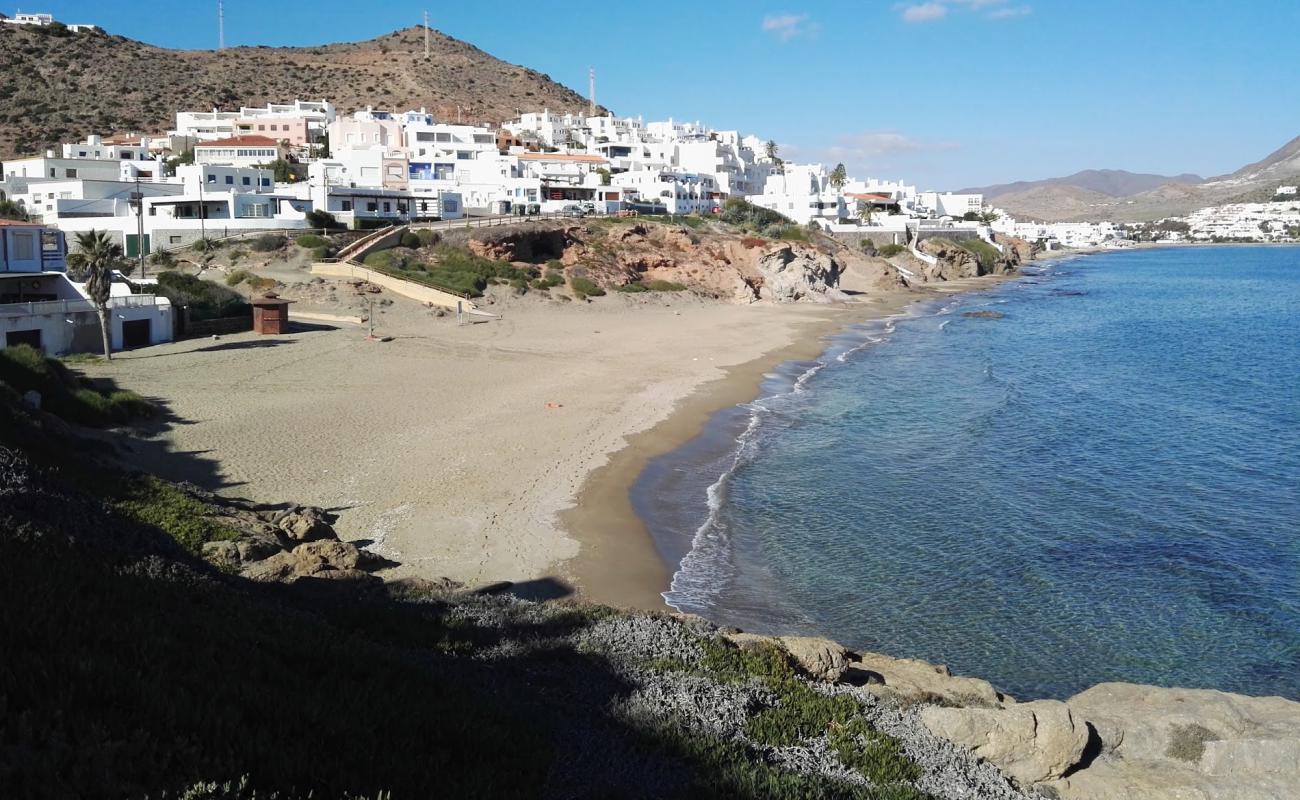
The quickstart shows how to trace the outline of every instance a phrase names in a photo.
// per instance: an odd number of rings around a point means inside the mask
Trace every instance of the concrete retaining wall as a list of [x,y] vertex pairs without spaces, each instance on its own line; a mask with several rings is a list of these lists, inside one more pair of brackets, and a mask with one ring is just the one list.
[[455,309],[458,303],[466,310],[475,309],[476,305],[471,301],[443,291],[390,276],[358,265],[345,262],[319,262],[312,265],[311,270],[313,275],[340,278],[357,278],[373,283],[398,295],[424,303]]

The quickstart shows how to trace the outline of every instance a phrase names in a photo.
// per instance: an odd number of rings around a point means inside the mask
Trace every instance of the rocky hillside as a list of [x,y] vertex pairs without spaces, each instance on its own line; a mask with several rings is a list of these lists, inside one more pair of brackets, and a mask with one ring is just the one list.
[[728,302],[838,302],[849,298],[840,288],[841,276],[850,269],[877,289],[900,286],[897,270],[833,239],[799,229],[785,229],[785,234],[798,239],[771,238],[722,223],[687,217],[688,224],[609,218],[580,223],[545,223],[475,231],[464,244],[479,256],[515,263],[542,264],[576,278],[587,279],[610,291],[638,291],[655,287],[674,287]]
[[967,190],[982,192],[998,206],[1019,217],[1048,221],[1145,221],[1186,214],[1208,206],[1269,199],[1278,185],[1300,183],[1300,136],[1262,159],[1230,174],[1204,179],[1192,175],[1166,176],[1137,174],[1111,170],[1089,170],[1070,176],[1039,181],[1012,183]]
[[499,123],[522,110],[576,111],[587,107],[582,96],[533,70],[502,61],[466,43],[436,32],[431,33],[431,56],[425,59],[422,28],[409,28],[367,41],[292,48],[238,47],[218,52],[169,50],[117,36],[98,34],[56,35],[26,26],[0,25],[0,151],[0,157],[37,153],[57,142],[93,133],[162,132],[172,128],[176,110],[233,109],[301,98],[327,98],[345,113],[372,105],[404,110],[425,107],[443,119]]

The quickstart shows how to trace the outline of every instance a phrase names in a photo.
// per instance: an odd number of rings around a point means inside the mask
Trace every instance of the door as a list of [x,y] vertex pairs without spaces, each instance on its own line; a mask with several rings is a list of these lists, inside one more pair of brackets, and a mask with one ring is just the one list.
[[151,332],[150,319],[124,321],[122,325],[123,341],[123,349],[133,349],[148,346],[151,342]]
[[12,347],[25,344],[39,350],[42,348],[41,337],[41,332],[38,328],[31,330],[8,331],[6,335],[6,347]]

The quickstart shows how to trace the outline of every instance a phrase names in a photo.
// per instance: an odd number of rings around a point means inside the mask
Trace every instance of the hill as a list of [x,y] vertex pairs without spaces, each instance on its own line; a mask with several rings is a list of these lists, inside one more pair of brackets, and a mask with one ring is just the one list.
[[513,117],[521,110],[575,111],[587,108],[584,97],[535,70],[502,61],[471,45],[435,31],[430,32],[430,57],[425,59],[423,28],[412,27],[366,41],[306,47],[240,47],[223,50],[169,50],[118,36],[91,33],[65,34],[24,26],[0,25],[0,126],[0,157],[36,154],[59,142],[93,133],[162,132],[172,128],[176,110],[230,109],[302,98],[327,98],[344,113],[374,105],[404,110],[424,107],[443,119],[494,123]]
[[1201,208],[1237,202],[1257,202],[1269,199],[1279,185],[1300,183],[1300,136],[1266,157],[1229,174],[1206,179],[1194,175],[1164,176],[1112,170],[1086,170],[1070,176],[1029,182],[1024,181],[963,190],[967,192],[980,192],[1016,217],[1050,221],[1145,221],[1184,215]]
[[1172,176],[1136,173],[1120,170],[1090,170],[1079,171],[1069,176],[1033,181],[1024,181],[963,190],[962,193],[982,193],[987,198],[997,198],[1008,195],[1019,194],[1046,187],[1071,187],[1114,197],[1126,197],[1157,188],[1166,184],[1198,184],[1205,180],[1199,176],[1191,174]]

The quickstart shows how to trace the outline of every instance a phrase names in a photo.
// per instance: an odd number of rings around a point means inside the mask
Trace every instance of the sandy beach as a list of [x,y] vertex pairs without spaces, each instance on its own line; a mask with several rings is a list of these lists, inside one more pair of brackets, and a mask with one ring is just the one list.
[[163,402],[174,420],[130,456],[139,467],[257,502],[319,505],[337,512],[339,534],[400,563],[388,577],[451,578],[470,586],[510,580],[543,597],[578,590],[590,600],[631,607],[660,608],[670,574],[629,506],[628,489],[647,459],[688,441],[715,410],[753,398],[763,374],[784,360],[813,357],[823,349],[823,337],[851,323],[893,314],[936,293],[990,285],[992,278],[921,291],[866,295],[849,305],[726,305],[681,295],[601,298],[585,305],[514,298],[489,307],[503,318],[464,326],[400,298],[377,316],[376,332],[391,341],[368,341],[362,326],[313,323],[282,338],[245,334],[181,342],[134,351],[87,370]]

